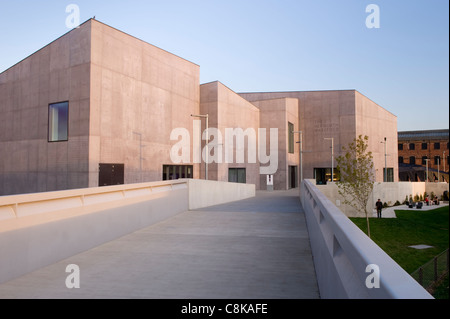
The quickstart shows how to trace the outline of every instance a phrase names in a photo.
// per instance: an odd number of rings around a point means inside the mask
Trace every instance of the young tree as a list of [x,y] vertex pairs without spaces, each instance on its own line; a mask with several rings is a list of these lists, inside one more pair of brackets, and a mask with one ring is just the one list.
[[339,193],[344,199],[344,203],[351,206],[360,212],[364,212],[366,217],[368,236],[370,236],[369,214],[367,210],[367,206],[374,187],[374,168],[372,152],[368,152],[368,145],[369,137],[360,135],[357,139],[355,138],[347,147],[343,147],[343,154],[336,159],[338,164],[338,169],[341,175],[341,180],[337,184],[339,189]]

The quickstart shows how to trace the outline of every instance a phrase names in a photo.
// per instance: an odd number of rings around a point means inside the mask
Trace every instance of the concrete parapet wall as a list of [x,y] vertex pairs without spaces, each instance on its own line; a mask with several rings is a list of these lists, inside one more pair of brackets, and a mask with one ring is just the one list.
[[243,184],[222,182],[199,180],[188,180],[189,186],[189,210],[197,209],[206,207],[254,197],[256,188],[254,184]]
[[62,191],[0,197],[0,284],[120,237],[164,220],[193,208],[199,208],[241,199],[252,195],[252,186],[196,180],[180,180],[173,181]]
[[[353,223],[316,187],[308,180],[303,182],[301,196],[303,207],[305,211],[321,298],[327,299],[432,299],[431,295],[422,287],[378,246],[369,238]],[[366,272],[368,265],[376,265],[379,269],[379,288],[368,288],[365,284],[372,272]]]

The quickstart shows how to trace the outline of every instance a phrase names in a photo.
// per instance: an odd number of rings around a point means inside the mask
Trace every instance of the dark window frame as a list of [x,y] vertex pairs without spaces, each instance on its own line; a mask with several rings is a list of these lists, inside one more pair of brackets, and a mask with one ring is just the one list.
[[295,152],[295,148],[294,133],[294,129],[295,127],[293,123],[289,122],[288,123],[288,130],[289,134],[288,141],[288,150],[289,154],[294,154]]
[[[47,135],[47,139],[48,143],[53,143],[68,142],[69,140],[69,112],[70,112],[69,101],[63,101],[61,102],[49,103],[48,106],[48,120]],[[67,104],[67,116],[66,131],[67,135],[66,139],[51,139],[51,134],[50,130],[51,126],[51,119],[52,113],[51,115],[52,106],[60,105],[61,104]]]

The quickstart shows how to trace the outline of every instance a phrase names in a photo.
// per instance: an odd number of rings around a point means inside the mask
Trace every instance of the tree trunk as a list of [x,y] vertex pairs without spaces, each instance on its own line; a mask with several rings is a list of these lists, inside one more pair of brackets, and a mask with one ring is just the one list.
[[367,227],[368,237],[371,238],[370,232],[370,228],[369,217],[367,212],[366,210],[366,215]]

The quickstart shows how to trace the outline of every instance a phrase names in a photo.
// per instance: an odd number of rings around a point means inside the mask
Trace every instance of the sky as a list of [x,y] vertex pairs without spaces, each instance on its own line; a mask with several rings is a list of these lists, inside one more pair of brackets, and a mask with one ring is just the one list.
[[[398,131],[438,129],[449,129],[449,1],[443,0],[239,0],[106,0],[18,0],[12,1],[0,0],[0,73],[69,31],[66,22],[73,12],[66,12],[68,5],[75,4],[79,7],[81,23],[93,17],[102,22],[195,63],[200,65],[200,83],[206,83],[218,80],[236,92],[264,92],[355,89],[398,117]],[[365,12],[372,3],[379,7],[379,28],[368,28],[366,21],[373,22],[374,11]]]

